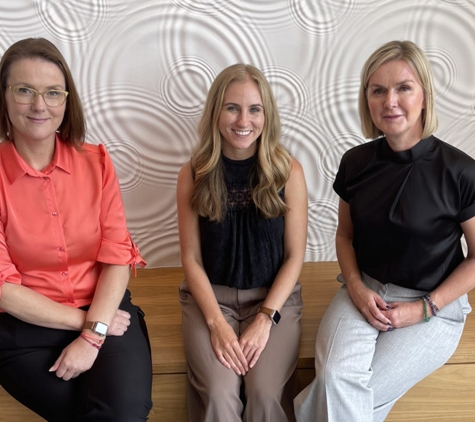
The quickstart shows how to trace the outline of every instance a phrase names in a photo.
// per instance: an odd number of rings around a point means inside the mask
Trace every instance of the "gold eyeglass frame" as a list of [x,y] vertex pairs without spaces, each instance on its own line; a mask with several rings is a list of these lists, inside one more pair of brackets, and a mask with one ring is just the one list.
[[[24,105],[28,105],[33,104],[38,96],[38,95],[42,96],[43,100],[47,106],[52,107],[59,107],[63,105],[66,101],[69,92],[67,91],[55,89],[50,89],[46,91],[42,92],[40,92],[32,88],[20,85],[18,86],[13,87],[10,85],[6,87],[9,88],[16,103]],[[14,88],[25,88],[35,93],[35,94],[31,101],[27,103],[18,101],[19,100],[15,97]],[[64,94],[64,99],[63,103],[56,105],[52,105],[48,104],[44,96],[47,93],[51,91],[55,91]]]

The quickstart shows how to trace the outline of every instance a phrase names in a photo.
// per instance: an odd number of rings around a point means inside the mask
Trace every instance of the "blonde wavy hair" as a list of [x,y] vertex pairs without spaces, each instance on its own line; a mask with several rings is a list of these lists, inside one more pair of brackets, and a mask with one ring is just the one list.
[[284,201],[279,194],[289,179],[291,166],[291,157],[289,153],[280,142],[281,126],[277,108],[273,94],[268,82],[260,70],[251,65],[235,64],[224,69],[216,78],[212,84],[208,93],[202,117],[198,126],[199,144],[191,160],[191,166],[194,179],[194,186],[191,198],[191,207],[199,216],[206,217],[213,221],[222,221],[227,211],[227,194],[222,157],[222,137],[218,127],[226,90],[231,83],[244,81],[250,79],[255,82],[260,92],[263,104],[265,119],[262,132],[257,141],[257,164],[250,179],[252,184],[250,187],[254,204],[265,218],[275,218],[286,213],[288,208]]
[[429,62],[421,49],[414,43],[410,41],[390,41],[377,49],[368,59],[363,67],[361,74],[361,82],[359,94],[359,112],[363,135],[367,138],[375,138],[384,135],[382,131],[376,127],[372,119],[368,105],[367,98],[367,91],[369,80],[379,67],[388,62],[396,60],[403,60],[408,64],[421,84],[423,90],[425,102],[425,107],[422,111],[422,126],[423,128],[422,139],[427,138],[435,132],[438,126],[438,121],[435,109],[435,99],[433,78]]

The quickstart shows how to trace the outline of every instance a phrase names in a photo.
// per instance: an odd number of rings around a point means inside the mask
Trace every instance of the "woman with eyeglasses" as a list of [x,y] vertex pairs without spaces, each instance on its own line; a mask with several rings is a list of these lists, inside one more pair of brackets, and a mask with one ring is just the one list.
[[145,421],[151,407],[151,361],[147,331],[141,310],[132,304],[127,289],[130,267],[145,265],[128,231],[118,182],[111,159],[104,147],[84,143],[86,125],[81,104],[69,68],[59,50],[49,41],[39,38],[30,38],[15,43],[4,53],[0,65],[0,258],[0,383],[13,397],[48,421]]

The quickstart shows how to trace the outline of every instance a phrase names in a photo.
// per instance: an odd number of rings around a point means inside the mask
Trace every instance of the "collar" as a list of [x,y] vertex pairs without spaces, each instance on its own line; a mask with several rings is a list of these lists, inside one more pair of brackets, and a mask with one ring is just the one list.
[[51,163],[42,171],[37,171],[29,166],[18,153],[12,142],[1,142],[0,147],[0,158],[4,169],[10,183],[12,184],[19,178],[26,174],[27,174],[33,177],[43,177],[47,174],[49,174],[57,167],[70,174],[71,165],[70,165],[69,146],[62,142],[56,134],[55,145],[55,152]]
[[394,152],[389,146],[385,138],[381,138],[382,142],[381,145],[381,149],[383,157],[387,159],[396,163],[405,164],[411,163],[418,160],[423,157],[432,150],[436,143],[434,136],[429,136],[428,138],[422,139],[415,145],[411,149],[399,152]]

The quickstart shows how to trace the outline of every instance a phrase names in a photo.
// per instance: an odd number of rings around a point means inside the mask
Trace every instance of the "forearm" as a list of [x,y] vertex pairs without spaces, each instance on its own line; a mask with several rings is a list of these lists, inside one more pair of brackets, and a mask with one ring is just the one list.
[[284,261],[262,305],[263,306],[272,309],[280,310],[290,295],[300,275],[304,258],[298,257],[292,257],[285,260]]
[[303,170],[298,160],[292,159],[292,167],[290,176],[286,185],[285,200],[289,209],[284,218],[285,226],[283,240],[283,261],[265,300],[263,306],[273,309],[280,310],[290,295],[300,275],[305,255],[307,238],[308,208],[308,199],[306,185]]
[[461,296],[467,293],[475,287],[475,258],[466,258],[452,273],[444,282],[430,293],[432,299],[440,310],[441,309]]
[[338,225],[336,233],[335,242],[337,257],[343,277],[348,288],[358,287],[362,287],[361,272],[357,262],[355,250],[353,246],[354,227],[352,222],[349,204],[340,198],[338,212]]
[[128,284],[130,273],[129,266],[103,264],[103,268],[99,277],[92,302],[87,313],[86,321],[99,321],[109,326],[118,308],[123,297]]
[[349,286],[358,285],[361,281],[361,272],[358,266],[354,249],[352,245],[352,239],[345,236],[342,236],[337,233],[336,238],[336,250],[338,262],[343,276],[348,287]]
[[2,293],[0,297],[0,308],[17,318],[25,322],[36,325],[49,328],[68,330],[76,330],[80,331],[84,325],[86,314],[83,310],[60,304],[33,290],[24,286],[7,282],[2,287]]
[[193,260],[189,261],[185,260],[182,262],[186,280],[191,293],[201,311],[208,326],[211,328],[217,324],[225,321],[220,309],[211,285],[207,276],[202,266]]
[[216,324],[225,322],[202,262],[199,222],[199,217],[191,207],[190,202],[193,192],[194,184],[191,167],[189,161],[179,172],[177,184],[177,202],[178,222],[180,246],[182,266],[188,286],[192,295],[203,315],[208,326],[211,327]]
[[462,228],[467,244],[467,256],[450,275],[446,280],[431,293],[431,297],[437,306],[441,309],[461,296],[467,293],[475,287],[475,217],[474,217],[460,224]]

